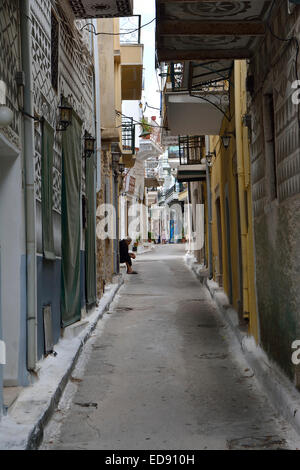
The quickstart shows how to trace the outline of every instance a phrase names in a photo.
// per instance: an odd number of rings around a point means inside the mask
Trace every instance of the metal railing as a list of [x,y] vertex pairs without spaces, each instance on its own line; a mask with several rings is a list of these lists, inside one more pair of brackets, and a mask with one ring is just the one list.
[[204,156],[203,152],[204,144],[204,136],[186,136],[184,137],[179,137],[179,151],[180,165],[184,165],[201,164],[201,161]]
[[133,118],[124,118],[123,116],[122,121],[122,142],[123,150],[126,151],[130,151],[134,156],[135,152],[135,125],[133,121]]
[[[198,68],[203,65],[191,62],[181,62],[177,63],[171,62],[168,74],[169,74],[171,81],[171,88],[172,92],[181,92],[185,91],[192,92],[201,92],[205,93],[209,92],[213,93],[224,92],[228,92],[229,88],[229,78],[224,74],[224,79],[220,78],[211,80],[203,80],[203,70]],[[207,77],[209,77],[208,73]]]
[[131,17],[126,17],[120,18],[120,44],[141,44],[141,15],[135,15]]

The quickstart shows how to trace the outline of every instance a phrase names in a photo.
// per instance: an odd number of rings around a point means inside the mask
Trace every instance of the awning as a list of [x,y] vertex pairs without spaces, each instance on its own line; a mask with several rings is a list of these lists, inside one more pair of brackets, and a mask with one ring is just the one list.
[[79,19],[86,18],[105,18],[122,17],[133,16],[133,0],[104,0],[69,0],[70,5],[74,13],[75,17]]
[[183,1],[173,0],[156,0],[157,14],[156,46],[158,62],[167,62],[180,60],[243,59],[251,57],[259,42],[260,38],[264,37],[266,30],[265,22],[271,10],[272,0],[215,1],[211,0],[187,0]]

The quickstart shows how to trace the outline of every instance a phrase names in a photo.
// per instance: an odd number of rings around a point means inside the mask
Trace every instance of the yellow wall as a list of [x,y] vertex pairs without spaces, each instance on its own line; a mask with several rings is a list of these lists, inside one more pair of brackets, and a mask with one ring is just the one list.
[[[258,335],[254,264],[254,256],[252,206],[250,179],[250,159],[248,133],[248,129],[243,125],[242,118],[246,113],[247,107],[245,83],[247,72],[245,61],[236,61],[232,77],[234,85],[231,90],[231,107],[230,112],[231,120],[224,118],[220,134],[232,133],[229,149],[225,149],[219,136],[211,137],[211,150],[216,150],[216,157],[211,172],[211,182],[213,221],[213,251],[214,273],[215,280],[218,280],[219,256],[217,213],[216,201],[220,196],[223,270],[223,284],[225,292],[230,296],[230,282],[229,267],[231,261],[232,281],[232,305],[245,319],[249,319],[249,331],[258,341]],[[230,223],[226,227],[226,196],[228,201]],[[230,253],[229,255],[228,234],[230,229]],[[242,303],[238,302],[242,299]]]

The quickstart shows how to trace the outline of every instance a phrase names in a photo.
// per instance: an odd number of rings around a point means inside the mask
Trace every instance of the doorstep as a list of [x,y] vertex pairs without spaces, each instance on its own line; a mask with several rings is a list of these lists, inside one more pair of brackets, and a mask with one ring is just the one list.
[[76,337],[82,333],[89,323],[89,321],[85,319],[77,322],[65,328],[63,333],[63,337],[67,339],[71,339]]
[[3,390],[3,401],[4,415],[6,415],[9,410],[16,400],[23,389],[23,387],[20,387],[16,386],[14,387],[4,387]]

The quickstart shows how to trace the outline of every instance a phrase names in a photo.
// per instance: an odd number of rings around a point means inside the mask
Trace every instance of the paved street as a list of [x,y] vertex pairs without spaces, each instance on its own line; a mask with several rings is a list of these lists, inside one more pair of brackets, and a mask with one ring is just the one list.
[[243,361],[239,348],[217,310],[208,293],[185,265],[183,258],[184,252],[182,246],[159,246],[150,253],[139,256],[134,266],[139,275],[126,276],[126,281],[109,313],[100,322],[95,334],[88,343],[82,359],[73,375],[62,402],[46,432],[42,449],[157,449],[267,449],[296,448],[299,439],[291,427],[275,413],[267,398],[260,389],[252,372]]

